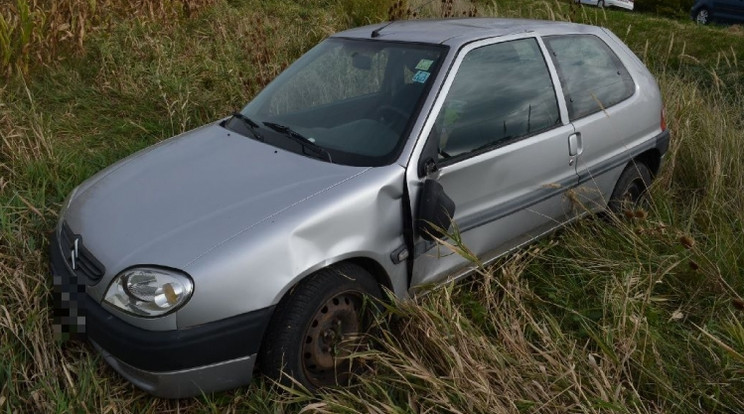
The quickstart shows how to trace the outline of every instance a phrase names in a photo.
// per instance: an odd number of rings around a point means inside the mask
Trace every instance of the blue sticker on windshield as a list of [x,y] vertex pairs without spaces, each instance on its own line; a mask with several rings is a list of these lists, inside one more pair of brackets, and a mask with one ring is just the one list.
[[421,83],[425,83],[428,78],[430,75],[430,73],[425,71],[419,71],[412,77],[413,82]]

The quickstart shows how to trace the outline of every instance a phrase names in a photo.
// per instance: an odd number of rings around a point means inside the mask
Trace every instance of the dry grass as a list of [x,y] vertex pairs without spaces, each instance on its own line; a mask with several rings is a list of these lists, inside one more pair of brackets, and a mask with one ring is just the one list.
[[636,412],[654,412],[641,402],[642,398],[632,386],[622,358],[610,358],[600,350],[592,349],[574,338],[561,327],[561,322],[548,312],[537,310],[533,305],[542,301],[529,286],[526,270],[534,260],[545,253],[540,249],[531,249],[514,255],[494,268],[482,269],[472,281],[456,287],[451,286],[414,303],[400,303],[393,311],[394,319],[380,340],[380,351],[366,355],[375,373],[374,378],[361,380],[359,386],[330,395],[313,410],[320,412],[340,412],[342,407],[363,412],[365,406],[379,407],[383,412],[394,412],[395,403],[388,393],[391,388],[395,390],[397,405],[405,395],[411,412],[493,413],[522,412],[597,412],[609,409]]
[[82,51],[88,37],[93,33],[106,30],[122,17],[165,22],[178,22],[182,16],[189,17],[216,0],[134,0],[130,1],[114,0],[16,0],[14,5],[11,0],[7,0],[8,4],[0,12],[0,74],[10,75],[14,72],[27,74],[31,66],[51,63],[62,56],[61,53],[76,53]]
[[[0,11],[0,46],[6,32],[25,40],[0,50],[0,57],[11,56],[1,71],[28,71],[28,78],[11,76],[0,89],[0,411],[17,412],[428,412],[490,413],[495,412],[738,412],[744,405],[744,282],[741,278],[744,216],[744,105],[739,66],[744,59],[728,36],[738,36],[736,30],[709,28],[552,1],[479,2],[476,7],[464,1],[368,3],[379,15],[352,13],[345,2],[274,0],[270,2],[170,1],[96,2],[21,0]],[[661,84],[673,137],[666,163],[653,189],[652,209],[618,221],[586,220],[489,268],[481,268],[472,279],[390,307],[372,352],[359,355],[371,368],[356,385],[314,397],[298,393],[278,393],[260,380],[247,388],[186,401],[166,401],[150,397],[116,375],[84,343],[57,344],[54,339],[45,236],[53,228],[60,202],[73,186],[107,164],[151,143],[225,115],[249,99],[279,71],[317,41],[359,19],[363,23],[375,19],[459,15],[463,13],[587,21],[609,25],[653,68]],[[691,38],[711,35],[703,50]],[[645,43],[661,29],[664,41]],[[19,9],[28,4],[27,18]]]

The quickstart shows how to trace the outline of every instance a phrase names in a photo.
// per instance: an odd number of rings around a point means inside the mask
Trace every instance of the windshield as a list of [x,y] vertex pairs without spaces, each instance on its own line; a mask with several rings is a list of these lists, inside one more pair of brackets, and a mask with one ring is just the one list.
[[[434,78],[446,49],[440,46],[365,40],[331,38],[316,46],[291,66],[254,98],[240,113],[243,118],[247,118],[260,127],[251,132],[228,123],[227,127],[256,139],[256,130],[260,129],[259,137],[267,143],[331,162],[351,165],[374,166],[389,164],[397,157],[422,99]],[[314,151],[307,151],[310,145]]]

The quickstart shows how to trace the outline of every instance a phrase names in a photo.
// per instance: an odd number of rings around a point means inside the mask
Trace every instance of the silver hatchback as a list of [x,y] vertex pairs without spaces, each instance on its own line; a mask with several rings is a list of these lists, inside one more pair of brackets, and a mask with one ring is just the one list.
[[582,215],[639,200],[658,169],[669,143],[658,85],[640,60],[609,30],[592,26],[529,20],[455,19],[434,21],[402,21],[357,28],[331,36],[301,57],[239,112],[146,149],[108,167],[78,186],[65,202],[51,245],[51,262],[65,332],[84,333],[114,369],[142,389],[162,397],[181,397],[235,387],[250,382],[255,367],[275,379],[292,377],[310,390],[346,380],[350,371],[343,340],[366,328],[365,298],[382,298],[385,289],[402,298],[415,290],[469,273],[469,263],[440,244],[456,231],[471,251],[488,261],[533,240]]

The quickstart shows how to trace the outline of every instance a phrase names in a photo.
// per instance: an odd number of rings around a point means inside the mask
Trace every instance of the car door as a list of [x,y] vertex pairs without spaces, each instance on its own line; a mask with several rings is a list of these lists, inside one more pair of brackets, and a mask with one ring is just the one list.
[[575,131],[570,144],[572,153],[577,155],[576,166],[580,184],[574,192],[577,212],[594,211],[605,208],[619,175],[627,163],[628,146],[633,145],[634,137],[645,136],[644,123],[639,123],[632,108],[632,102],[626,101],[635,93],[635,83],[618,57],[603,40],[593,35],[562,35],[545,37],[544,41],[559,75],[570,120],[573,124]]
[[[455,205],[453,230],[472,253],[487,259],[534,238],[562,223],[568,208],[564,191],[578,182],[573,160],[568,151],[568,141],[573,131],[558,103],[551,64],[544,56],[542,43],[535,37],[495,43],[492,39],[465,46],[456,60],[422,132],[428,137],[426,145],[407,173],[408,188],[414,202],[419,196],[424,180],[436,180]],[[411,286],[437,282],[468,262],[440,244],[429,242],[414,234],[414,258]],[[412,209],[415,223],[418,219],[415,204]]]

